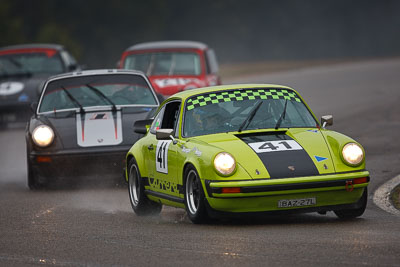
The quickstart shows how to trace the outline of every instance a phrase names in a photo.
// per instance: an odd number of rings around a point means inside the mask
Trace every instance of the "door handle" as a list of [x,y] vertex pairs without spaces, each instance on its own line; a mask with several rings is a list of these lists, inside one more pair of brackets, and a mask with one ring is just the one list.
[[148,146],[148,150],[153,150],[154,148],[153,144],[151,144]]

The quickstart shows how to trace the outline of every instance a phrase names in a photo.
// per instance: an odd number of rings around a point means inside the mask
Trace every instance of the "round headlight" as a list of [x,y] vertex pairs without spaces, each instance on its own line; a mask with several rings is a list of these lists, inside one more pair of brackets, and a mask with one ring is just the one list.
[[45,125],[41,125],[37,127],[36,127],[33,132],[32,134],[32,138],[35,144],[42,147],[45,147],[49,145],[53,142],[54,138],[54,133],[52,129],[49,126]]
[[229,153],[223,152],[218,154],[217,155],[214,160],[214,166],[217,171],[221,174],[225,176],[229,175],[233,173],[236,167],[236,163],[234,158]]
[[360,164],[363,160],[364,156],[364,153],[362,149],[358,144],[354,143],[349,143],[345,145],[342,150],[342,155],[345,162],[351,165],[356,165]]

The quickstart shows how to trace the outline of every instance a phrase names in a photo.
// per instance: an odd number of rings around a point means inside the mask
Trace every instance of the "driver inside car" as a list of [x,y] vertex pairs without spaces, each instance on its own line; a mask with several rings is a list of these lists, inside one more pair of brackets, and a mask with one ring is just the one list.
[[221,124],[224,119],[223,115],[226,111],[218,106],[217,104],[213,104],[202,107],[199,107],[193,110],[192,116],[195,123],[195,129],[191,130],[195,133],[199,135],[209,134],[213,133],[218,132],[218,130],[221,126]]

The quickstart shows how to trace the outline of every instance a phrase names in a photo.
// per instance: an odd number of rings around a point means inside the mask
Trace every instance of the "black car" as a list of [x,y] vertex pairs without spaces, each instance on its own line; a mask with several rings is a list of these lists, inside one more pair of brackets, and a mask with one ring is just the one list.
[[123,167],[126,154],[129,148],[142,136],[133,132],[133,126],[136,120],[142,120],[152,117],[160,103],[148,79],[142,72],[126,70],[89,70],[80,72],[69,73],[51,77],[45,83],[35,113],[27,124],[26,133],[28,176],[28,185],[32,190],[45,187],[53,182],[62,180],[74,182],[76,178],[81,179],[90,176],[100,181],[108,176],[118,178],[122,181]]
[[79,70],[79,66],[74,58],[63,46],[54,44],[27,44],[23,45],[17,45],[0,48],[0,124],[7,124],[8,122],[25,121],[30,117],[31,113],[30,107],[31,103],[37,101],[44,81],[50,76],[62,73]]

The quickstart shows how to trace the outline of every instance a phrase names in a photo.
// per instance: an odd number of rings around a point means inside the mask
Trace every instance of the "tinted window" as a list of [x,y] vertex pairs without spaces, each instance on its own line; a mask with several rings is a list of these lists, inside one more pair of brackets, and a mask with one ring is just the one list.
[[155,134],[157,129],[174,129],[174,136],[178,135],[178,130],[179,114],[181,101],[171,101],[163,106],[163,107],[156,116],[154,120],[150,129],[151,133]]
[[24,73],[37,74],[56,74],[64,72],[64,66],[60,56],[56,50],[44,50],[43,52],[11,53],[3,52],[0,55],[0,74],[12,75]]
[[[188,137],[193,136],[233,131],[238,131],[241,126],[243,130],[275,128],[281,116],[280,128],[307,127],[316,127],[317,123],[307,108],[295,92],[283,89],[268,89],[258,88],[252,89],[225,91],[194,96],[186,101],[184,117],[183,131],[183,135]],[[257,105],[258,108],[251,118],[251,114],[254,110]]]
[[201,68],[199,56],[197,53],[191,52],[159,52],[155,53],[132,54],[126,57],[123,68],[130,69],[139,70],[145,73],[150,76],[151,75],[201,75]]
[[43,112],[75,108],[79,108],[79,104],[83,107],[119,105],[158,105],[152,90],[142,76],[138,75],[117,74],[109,75],[98,75],[75,77],[56,80],[48,84],[43,94],[39,109],[39,112]]
[[209,72],[213,74],[218,73],[219,69],[219,68],[216,56],[214,52],[214,50],[210,49],[206,51],[207,59],[207,63],[209,70]]
[[160,129],[161,127],[162,120],[165,109],[165,104],[159,111],[155,117],[152,124],[150,128],[150,133],[155,134],[156,134],[156,130]]

